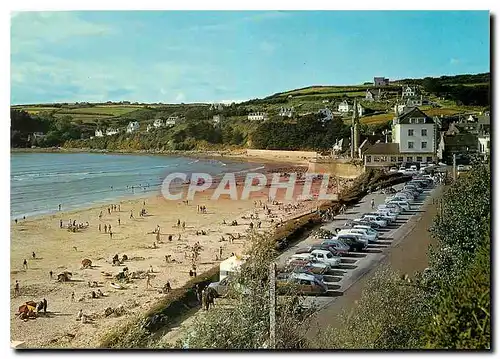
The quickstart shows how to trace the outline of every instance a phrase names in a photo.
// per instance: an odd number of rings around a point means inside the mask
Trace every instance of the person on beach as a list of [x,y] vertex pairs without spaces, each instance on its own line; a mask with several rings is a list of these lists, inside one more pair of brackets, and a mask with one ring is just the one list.
[[73,290],[71,297],[71,301],[74,302],[75,300],[75,293]]
[[121,221],[119,217],[118,219],[117,222],[118,220],[118,225],[122,224],[121,223]]
[[114,234],[110,231],[109,230],[110,240],[112,240],[112,235]]
[[185,230],[186,224],[184,220],[182,223],[182,229]]
[[16,297],[20,295],[20,286],[18,280],[16,280],[15,286],[14,290],[15,294]]
[[58,205],[58,210],[61,211],[61,204]]
[[32,258],[35,259],[36,259],[36,255],[35,252],[32,252]]
[[99,217],[98,215],[99,220],[101,220],[103,213],[102,215],[102,211],[100,211]]
[[223,248],[221,245],[219,248],[219,258],[222,259]]
[[23,264],[23,268],[27,270],[28,268],[28,264],[26,259],[24,259]]
[[108,208],[108,214],[111,214],[111,210],[112,209]]
[[147,290],[150,286],[151,288],[151,284],[150,282],[151,278],[149,274],[147,274],[146,288]]
[[104,232],[107,233],[107,228],[108,228],[106,223],[104,226]]
[[63,222],[61,218],[60,223],[60,228],[63,228]]
[[108,232],[111,232],[111,226],[109,223],[108,228]]
[[181,223],[179,218],[177,222],[177,228],[178,226],[179,228]]
[[182,240],[181,239],[181,234],[179,234],[178,237],[178,241]]
[[374,209],[375,205],[375,201],[372,197],[371,202],[371,208]]
[[43,308],[44,314],[46,314],[47,308],[47,301],[44,297],[43,302]]
[[130,214],[130,219],[134,218],[133,217],[133,212],[131,209]]
[[121,212],[121,207],[119,203],[118,208],[118,212]]
[[50,279],[54,278],[53,277],[53,271],[52,270],[50,271],[49,272]]
[[16,220],[15,218],[15,224],[19,223],[18,222],[17,218]]
[[101,232],[101,224],[99,224],[98,227],[99,232]]

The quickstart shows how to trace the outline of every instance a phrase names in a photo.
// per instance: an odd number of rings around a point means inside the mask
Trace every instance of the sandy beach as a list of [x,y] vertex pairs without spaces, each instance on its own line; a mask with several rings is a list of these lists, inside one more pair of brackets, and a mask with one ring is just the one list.
[[[146,199],[125,200],[119,203],[120,210],[108,212],[109,205],[23,220],[11,224],[11,340],[22,341],[30,348],[43,347],[69,347],[92,348],[97,346],[99,340],[106,331],[135,314],[143,312],[165,294],[159,292],[168,280],[173,288],[180,287],[190,279],[191,259],[185,256],[198,241],[202,248],[196,269],[198,274],[212,267],[220,261],[219,252],[222,246],[222,259],[243,252],[248,240],[247,235],[252,230],[262,233],[272,231],[277,223],[315,210],[319,201],[283,202],[275,204],[267,202],[267,191],[256,192],[250,199],[234,201],[225,196],[216,201],[209,200],[213,190],[208,190],[186,204],[182,201],[168,201],[158,194]],[[48,303],[47,314],[40,313],[36,319],[21,320],[16,314],[19,307],[27,301],[38,302],[45,298]],[[111,287],[110,283],[116,281],[114,277],[126,267],[130,273],[136,272],[140,278],[134,279],[122,290]],[[89,223],[89,227],[75,232],[60,227],[60,219],[65,227],[71,219],[79,223]],[[115,308],[121,305],[125,312],[121,317],[104,316],[105,308]],[[70,282],[57,282],[57,275],[65,270],[73,274]],[[94,320],[86,324],[76,320],[79,310]],[[112,265],[112,259],[116,254],[121,259],[124,254],[129,258],[119,266]],[[82,269],[82,259],[91,259],[92,268]],[[144,274],[149,270],[153,271],[149,289]],[[92,299],[91,292],[101,290],[104,296]],[[104,224],[111,225],[113,236],[104,232]],[[276,164],[268,169],[268,177],[273,170],[286,168]],[[206,205],[206,213],[197,213],[200,205]],[[20,294],[16,296],[15,281],[19,281]],[[138,214],[143,207],[148,212],[143,218]],[[160,243],[154,232],[160,226]],[[250,220],[250,214],[259,215],[259,220]],[[185,223],[185,228],[177,227],[177,220]],[[98,287],[89,287],[89,282],[98,282]],[[271,210],[271,216],[267,216],[265,205]],[[201,230],[205,231],[206,235],[196,235]],[[230,226],[234,219],[239,225]],[[238,238],[230,241],[230,234]],[[109,273],[113,277],[106,277],[102,273]],[[27,270],[22,264],[27,259]],[[249,228],[250,222],[254,223],[253,229]],[[170,261],[166,262],[166,256],[170,256]],[[130,218],[131,210],[135,218]],[[101,210],[103,214],[99,220]]]

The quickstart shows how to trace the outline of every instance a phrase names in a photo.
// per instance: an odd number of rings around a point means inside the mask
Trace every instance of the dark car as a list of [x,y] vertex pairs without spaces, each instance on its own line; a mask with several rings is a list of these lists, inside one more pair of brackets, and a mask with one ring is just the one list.
[[341,235],[336,238],[349,246],[349,251],[361,251],[367,247],[366,243],[364,243],[358,240],[357,236],[355,236],[344,234],[346,235]]
[[349,252],[349,246],[337,239],[333,238],[331,239],[326,239],[321,242],[321,245],[330,247],[334,249],[339,255],[345,254],[345,253]]

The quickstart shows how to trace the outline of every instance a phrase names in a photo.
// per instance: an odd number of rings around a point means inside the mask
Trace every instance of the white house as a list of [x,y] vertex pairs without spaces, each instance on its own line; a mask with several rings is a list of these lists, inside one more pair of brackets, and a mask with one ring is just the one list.
[[338,106],[338,112],[343,113],[347,113],[351,111],[352,111],[352,105],[351,105],[346,101],[348,100],[343,100]]
[[172,126],[176,125],[176,123],[180,120],[179,116],[170,116],[165,122],[165,126]]
[[212,121],[214,125],[215,126],[219,125],[223,119],[223,116],[221,115],[214,115],[212,119]]
[[252,113],[248,114],[248,120],[253,121],[260,121],[267,120],[268,118],[268,114],[265,112],[255,112],[257,113]]
[[404,113],[408,108],[409,107],[405,104],[396,104],[394,107],[394,111],[397,117],[400,114]]
[[109,128],[106,131],[106,135],[109,136],[115,135],[120,133],[119,129]]
[[279,116],[282,117],[289,117],[289,118],[293,117],[294,113],[294,109],[293,107],[289,108],[281,107],[279,112]]
[[402,91],[402,98],[409,97],[413,97],[417,95],[417,88],[415,87],[407,86],[403,86]]
[[138,121],[130,121],[128,125],[126,131],[127,133],[131,133],[136,131],[138,130],[140,126]]
[[420,110],[415,107],[398,116],[393,120],[392,133],[392,143],[378,143],[373,145],[366,150],[364,154],[364,160],[365,166],[370,167],[378,166],[381,167],[388,167],[404,163],[411,163],[432,162],[436,160],[436,150],[437,146],[435,121]]
[[102,130],[98,129],[96,130],[95,131],[95,137],[103,137],[104,135]]
[[333,120],[333,115],[332,111],[329,108],[319,109],[318,114],[319,114],[323,116],[323,121],[329,121]]
[[154,128],[159,128],[163,126],[164,124],[163,120],[159,118],[160,119],[155,119],[153,123]]

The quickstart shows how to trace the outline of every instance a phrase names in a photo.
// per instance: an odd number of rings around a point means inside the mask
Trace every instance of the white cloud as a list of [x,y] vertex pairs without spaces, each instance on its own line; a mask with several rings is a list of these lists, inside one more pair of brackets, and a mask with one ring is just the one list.
[[25,51],[31,51],[41,48],[43,44],[55,43],[63,40],[86,36],[99,36],[112,34],[118,31],[108,25],[89,22],[82,19],[74,12],[17,12],[15,16],[11,16],[11,50],[13,54],[19,53]]

